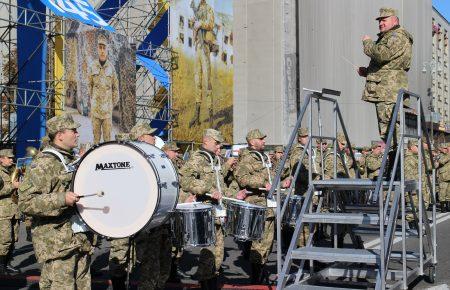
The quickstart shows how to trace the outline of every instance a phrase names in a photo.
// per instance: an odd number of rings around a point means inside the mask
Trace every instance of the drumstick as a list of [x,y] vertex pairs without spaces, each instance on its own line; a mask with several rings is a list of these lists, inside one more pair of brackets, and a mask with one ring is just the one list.
[[[270,191],[265,188],[258,188],[258,190],[265,191]],[[280,189],[281,192],[285,192],[287,190],[285,189]],[[277,189],[274,193],[277,191],[278,191]]]
[[356,69],[358,69],[358,66],[357,66],[348,59],[345,57],[341,55],[341,58],[345,61],[351,65]]
[[79,209],[83,211],[84,210],[101,210],[104,214],[108,214],[110,210],[110,207],[108,206],[104,206],[103,208],[93,207],[86,207],[82,205],[79,205]]
[[[229,197],[222,196],[222,199],[231,201],[240,202],[245,202],[245,201],[233,198],[229,198]],[[206,194],[207,196],[212,197],[212,195],[210,194]]]
[[98,191],[98,192],[91,194],[84,195],[80,195],[77,197],[82,198],[95,196],[102,197],[105,195],[104,191]]

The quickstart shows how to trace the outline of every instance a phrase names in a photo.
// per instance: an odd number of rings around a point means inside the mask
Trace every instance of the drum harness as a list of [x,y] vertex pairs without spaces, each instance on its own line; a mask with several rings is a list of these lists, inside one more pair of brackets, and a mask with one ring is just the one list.
[[[71,163],[67,164],[62,154],[56,150],[51,148],[47,148],[42,151],[42,152],[47,154],[52,155],[58,159],[60,159],[59,160],[63,166],[67,174],[72,173],[76,170],[76,165],[79,161],[81,159],[78,159]],[[72,223],[71,227],[74,233],[86,232],[90,231],[88,227],[80,217],[79,215],[73,215],[71,219],[71,223]]]
[[[214,159],[210,153],[206,151],[200,150],[199,152],[207,156],[210,162],[211,168],[214,170],[216,179],[216,186],[218,191],[222,194],[223,194],[221,184],[220,186],[220,181],[219,176],[221,168],[221,164],[220,159],[216,156],[215,155]],[[225,222],[226,212],[226,210],[223,205],[222,200],[221,198],[218,205],[213,205],[215,212],[216,217],[219,218],[222,224]]]
[[[258,155],[261,160],[264,167],[266,168],[268,175],[269,184],[273,185],[272,184],[272,180],[271,173],[272,163],[271,163],[269,155],[266,153],[262,153],[254,150],[250,152],[252,152],[256,153]],[[266,203],[267,207],[272,208],[276,208],[277,206],[276,201],[273,196],[267,196],[266,199]],[[266,161],[267,158],[267,163]]]

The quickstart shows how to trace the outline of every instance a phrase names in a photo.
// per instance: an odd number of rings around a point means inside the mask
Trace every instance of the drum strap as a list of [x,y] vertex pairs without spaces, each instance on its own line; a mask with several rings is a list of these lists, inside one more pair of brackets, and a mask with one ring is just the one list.
[[[84,232],[88,232],[89,230],[87,226],[81,219],[79,215],[73,215],[71,219],[71,223],[72,223],[71,227],[73,232],[76,233]],[[61,163],[64,167],[67,173],[73,172],[75,170],[73,166],[71,164],[67,165],[65,161],[64,156],[59,152],[53,149],[49,148],[42,150],[42,153],[46,153],[54,156],[58,159],[59,159]]]
[[[270,172],[270,170],[272,166],[272,164],[270,160],[270,158],[265,152],[263,157],[263,155],[263,154],[257,151],[250,151],[256,153],[260,158],[262,162],[264,167],[266,167],[268,174],[268,179],[270,184],[272,184],[271,170]],[[264,158],[265,155],[266,158]],[[267,158],[267,163],[266,161]]]
[[[222,188],[220,182],[220,178],[219,178],[221,166],[220,160],[216,155],[214,159],[211,154],[205,151],[201,150],[199,152],[206,155],[209,158],[211,166],[215,173],[217,190],[221,193],[223,193]],[[222,200],[219,200],[219,204],[218,206],[214,206],[216,212],[216,216],[218,215],[222,217],[225,214],[225,210],[223,206]],[[216,166],[214,161],[216,160],[217,158],[217,163],[218,165]]]

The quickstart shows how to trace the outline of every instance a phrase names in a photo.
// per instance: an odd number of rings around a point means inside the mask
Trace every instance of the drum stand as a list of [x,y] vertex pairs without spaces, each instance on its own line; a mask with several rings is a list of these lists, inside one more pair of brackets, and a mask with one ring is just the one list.
[[132,236],[129,238],[129,242],[127,256],[127,271],[126,276],[125,289],[129,290],[130,288],[130,278],[131,266],[131,262],[136,258],[132,255],[134,255],[134,236]]

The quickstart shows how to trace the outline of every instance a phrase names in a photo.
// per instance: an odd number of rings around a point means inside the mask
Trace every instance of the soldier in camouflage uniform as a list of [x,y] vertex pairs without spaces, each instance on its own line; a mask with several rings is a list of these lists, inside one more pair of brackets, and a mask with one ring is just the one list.
[[438,163],[439,188],[439,196],[441,207],[441,212],[446,212],[450,211],[450,153],[449,143],[444,143],[439,147],[440,153]]
[[[266,196],[271,187],[271,177],[267,166],[265,165],[270,163],[269,157],[264,154],[265,142],[266,135],[256,128],[248,132],[246,138],[249,148],[241,149],[238,162],[234,174],[240,188],[246,191],[240,191],[236,198],[263,207],[267,206]],[[273,209],[267,207],[264,229],[264,237],[259,241],[253,241],[250,249],[251,275],[251,284],[260,284],[265,277],[264,268],[273,245],[275,224],[275,218]],[[261,190],[262,187],[266,190]]]
[[[162,149],[175,166],[177,173],[184,164],[184,160],[179,157],[180,153],[179,154],[180,149],[175,142],[166,142],[162,148]],[[178,268],[179,260],[181,257],[184,249],[172,246],[170,255],[171,261],[170,270],[170,274],[167,281],[174,282],[179,282],[181,281],[178,274]],[[185,198],[184,194],[180,189],[178,203],[183,203]]]
[[17,188],[20,186],[18,181],[11,180],[11,169],[13,165],[14,155],[12,149],[2,149],[0,152],[0,175],[1,179],[0,186],[0,235],[0,274],[4,274],[7,272],[18,272],[9,263],[11,262],[15,243],[18,239],[18,233],[19,227],[17,201]]
[[[418,180],[419,176],[419,172],[418,168],[419,164],[418,155],[419,149],[417,140],[410,139],[407,144],[408,148],[404,155],[404,168],[405,180]],[[413,204],[417,213],[419,204],[418,193],[414,192],[412,196]],[[414,214],[410,213],[406,215],[406,219],[412,227],[415,227],[413,222],[414,220]],[[426,186],[423,182],[424,178],[422,178],[422,195],[425,202],[425,195]],[[422,165],[422,174],[424,177],[425,173]],[[406,201],[409,202],[409,197]]]
[[[141,264],[140,268],[139,283],[138,288],[147,290],[156,289],[163,289],[170,275],[171,257],[171,252],[172,246],[170,232],[170,226],[165,224],[146,232],[141,232],[136,236],[135,240],[137,259]],[[156,138],[154,135],[156,129],[150,127],[150,125],[141,123],[136,125],[130,130],[130,140],[143,142],[151,145],[155,144]]]
[[368,179],[375,180],[377,179],[379,175],[379,171],[381,167],[382,160],[384,149],[385,151],[385,146],[384,142],[374,142],[372,145],[372,152],[366,157],[367,177]]
[[204,0],[200,0],[200,2],[196,8],[193,0],[191,3],[191,7],[194,12],[195,20],[193,26],[194,33],[193,38],[194,39],[196,55],[195,60],[195,81],[196,87],[195,110],[194,115],[189,125],[190,127],[200,124],[200,110],[201,102],[206,99],[207,103],[206,106],[209,110],[209,120],[210,126],[212,126],[213,118],[213,109],[210,56],[211,49],[214,45],[215,39],[213,32],[215,22],[214,17],[214,11],[210,5]]
[[103,141],[106,142],[111,140],[112,123],[112,116],[113,108],[119,103],[119,85],[116,71],[113,65],[108,59],[108,49],[107,51],[108,42],[107,38],[104,34],[99,34],[97,39],[98,43],[98,60],[94,60],[90,65],[88,73],[88,85],[91,107],[90,116],[92,123],[94,139],[94,144],[98,144],[103,136]]
[[368,67],[360,67],[358,70],[359,75],[366,78],[366,84],[362,99],[368,102],[374,103],[376,107],[380,138],[386,143],[389,125],[397,97],[399,89],[407,89],[408,85],[407,73],[411,64],[413,39],[410,33],[400,26],[396,10],[389,8],[380,8],[380,15],[377,19],[379,23],[379,30],[378,39],[374,42],[367,34],[363,38],[363,42],[364,52],[371,60]]
[[[130,242],[130,238],[124,238],[112,239],[108,239],[110,242],[109,265],[109,273],[112,284],[113,290],[119,290],[126,289],[126,285],[127,273],[129,264],[128,263],[129,257],[131,258],[134,247]],[[130,139],[129,133],[119,133],[115,135],[117,141],[126,141]],[[131,264],[130,271],[134,264],[131,260]]]
[[[347,147],[347,142],[344,133],[338,133],[336,141],[337,143],[337,147],[336,154],[337,152],[336,161],[336,178],[349,178],[349,172],[348,168],[349,168],[347,161],[347,157],[345,153],[346,145]],[[334,156],[333,152],[330,152],[330,157],[326,159],[324,171],[326,177],[330,178],[334,178]]]
[[92,244],[93,234],[78,226],[80,222],[74,207],[79,198],[78,194],[69,190],[72,178],[72,173],[66,169],[66,165],[74,161],[75,157],[73,150],[77,145],[79,136],[77,129],[81,125],[74,121],[70,115],[62,115],[51,118],[47,123],[47,127],[50,143],[45,149],[36,156],[19,187],[19,210],[25,214],[33,217],[32,231],[34,251],[38,262],[43,264],[39,283],[40,289],[91,289],[90,262],[93,249]]
[[[201,148],[193,153],[184,165],[179,171],[181,190],[194,196],[196,201],[218,206],[223,195],[231,195],[225,184],[223,175],[223,169],[217,166],[219,159],[215,157],[220,151],[224,139],[222,135],[219,131],[212,129],[205,129],[203,136]],[[211,246],[206,248],[202,248],[200,253],[198,269],[192,278],[200,282],[202,289],[217,289],[217,278],[224,256],[224,233],[220,218],[215,218],[215,234],[216,241],[215,246]]]

